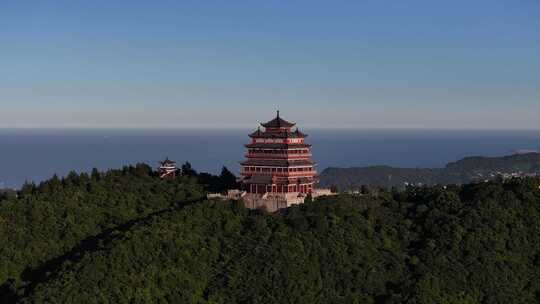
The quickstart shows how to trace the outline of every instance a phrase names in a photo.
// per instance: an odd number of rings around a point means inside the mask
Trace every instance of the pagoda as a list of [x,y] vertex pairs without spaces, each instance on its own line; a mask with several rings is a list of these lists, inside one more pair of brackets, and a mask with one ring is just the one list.
[[[295,123],[287,121],[281,118],[278,110],[276,117],[270,121],[262,124],[256,131],[249,135],[251,142],[245,145],[247,149],[246,160],[241,163],[241,175],[243,190],[252,196],[277,197],[283,198],[288,206],[292,203],[303,203],[303,198],[312,193],[316,179],[315,163],[311,160],[311,145],[305,143],[306,135],[297,128]],[[277,206],[278,209],[286,206]]]
[[176,164],[177,163],[173,161],[166,158],[166,160],[159,162],[160,164],[158,171],[160,178],[165,179],[174,179],[176,176],[177,169]]

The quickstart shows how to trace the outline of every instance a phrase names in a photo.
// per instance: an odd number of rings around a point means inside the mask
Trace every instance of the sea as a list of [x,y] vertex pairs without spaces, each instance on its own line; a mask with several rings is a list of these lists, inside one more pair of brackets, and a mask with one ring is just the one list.
[[[154,167],[158,167],[158,162],[168,157],[180,164],[189,161],[197,171],[219,173],[224,165],[237,174],[245,149],[244,145],[250,140],[247,135],[253,131],[249,129],[203,129],[169,129],[163,130],[111,129],[0,129],[0,188],[18,188],[25,182],[40,182],[56,174],[63,176],[71,171],[87,172],[95,168],[103,170],[144,162]],[[455,161],[467,156],[500,156],[512,154],[518,151],[538,151],[540,147],[540,131],[395,130],[305,129],[309,136],[306,141],[313,145],[313,158],[318,164],[319,173],[327,167],[343,167],[385,165],[400,167],[426,168],[443,167],[449,162]]]

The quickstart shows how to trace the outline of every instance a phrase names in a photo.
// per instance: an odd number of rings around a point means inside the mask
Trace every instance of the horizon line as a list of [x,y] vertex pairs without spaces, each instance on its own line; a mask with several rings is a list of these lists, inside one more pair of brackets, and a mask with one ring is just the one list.
[[[139,130],[143,131],[148,130],[158,131],[193,130],[252,130],[257,128],[252,126],[198,126],[194,125],[176,126],[88,126],[73,125],[69,126],[0,126],[0,131],[19,130],[42,131],[51,130],[59,131],[94,130]],[[540,132],[540,128],[502,128],[468,127],[441,127],[413,126],[325,126],[320,126],[306,125],[298,129],[323,130],[378,131],[390,130],[397,131],[401,130],[406,131],[527,131]]]

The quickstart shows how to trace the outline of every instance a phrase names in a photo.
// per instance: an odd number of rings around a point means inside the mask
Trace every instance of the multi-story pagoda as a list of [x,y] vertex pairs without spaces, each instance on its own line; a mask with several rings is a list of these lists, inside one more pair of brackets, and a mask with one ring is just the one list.
[[173,161],[166,158],[166,160],[159,162],[160,166],[158,171],[160,178],[165,179],[174,179],[176,176],[177,171],[176,162]]
[[[249,135],[251,142],[245,145],[247,149],[246,160],[241,163],[242,184],[245,191],[252,196],[262,195],[266,197],[284,197],[289,206],[290,202],[299,203],[298,198],[302,198],[313,192],[316,179],[315,163],[311,160],[311,146],[303,141],[307,136],[296,127],[293,131],[294,123],[282,119],[277,110],[277,116],[273,120],[262,124],[256,131]],[[276,206],[280,208],[284,206]]]

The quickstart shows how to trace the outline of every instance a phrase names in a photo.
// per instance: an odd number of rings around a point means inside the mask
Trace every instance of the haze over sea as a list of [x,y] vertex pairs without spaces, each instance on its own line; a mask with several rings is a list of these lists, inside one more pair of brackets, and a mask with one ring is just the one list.
[[[158,161],[168,157],[180,163],[189,161],[196,170],[218,174],[224,165],[237,174],[239,169],[238,161],[242,160],[245,149],[243,145],[250,139],[246,136],[253,130],[246,129],[230,130],[149,130],[117,130],[94,129],[90,130],[76,129],[71,130],[49,129],[44,130],[30,129],[1,129],[0,134],[0,187],[18,188],[26,181],[39,182],[50,177],[54,174],[64,175],[73,170],[78,172],[89,171],[95,167],[99,169],[117,168],[139,162],[144,162],[155,167]],[[313,145],[313,155],[318,164],[318,172],[330,166],[346,167],[355,166],[385,165],[403,167],[442,167],[447,163],[468,156],[499,156],[511,154],[517,150],[540,150],[540,131],[489,131],[421,130],[325,130],[307,129],[303,130],[310,135],[307,141]]]

